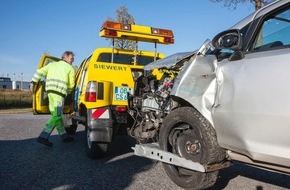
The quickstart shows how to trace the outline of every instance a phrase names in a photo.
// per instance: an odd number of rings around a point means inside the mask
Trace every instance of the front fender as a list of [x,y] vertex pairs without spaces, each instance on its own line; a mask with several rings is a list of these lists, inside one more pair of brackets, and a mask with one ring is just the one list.
[[182,99],[188,102],[192,106],[196,108],[213,126],[213,121],[211,113],[213,105],[214,105],[216,88],[216,74],[215,76],[216,63],[217,61],[215,55],[209,55],[205,56],[201,55],[197,55],[196,57],[193,57],[191,61],[181,73],[176,77],[173,88],[171,92],[171,96],[174,96]]

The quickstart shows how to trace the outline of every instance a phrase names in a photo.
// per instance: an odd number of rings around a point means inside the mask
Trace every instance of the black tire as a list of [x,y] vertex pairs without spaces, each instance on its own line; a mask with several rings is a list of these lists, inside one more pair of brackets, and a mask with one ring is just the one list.
[[90,139],[90,130],[86,125],[86,153],[89,158],[96,159],[100,159],[104,157],[106,155],[108,147],[108,143],[92,141]]
[[66,127],[65,126],[66,133],[70,135],[74,135],[76,133],[77,127],[78,125],[76,120],[72,119],[72,125],[70,125]]
[[[74,135],[76,132],[78,124],[78,121],[74,119],[70,119],[70,118],[69,114],[65,114],[62,116],[64,127],[65,125],[65,130],[68,135]],[[68,125],[68,120],[71,120],[71,125]]]
[[[215,131],[208,121],[197,111],[193,108],[189,107],[181,107],[171,112],[165,119],[162,126],[161,126],[159,142],[161,148],[166,151],[173,153],[190,160],[204,164],[217,163],[225,159],[225,151],[218,145]],[[218,176],[218,171],[207,173],[198,172],[190,170],[164,163],[163,166],[167,174],[173,182],[186,189],[202,189],[210,187],[215,183]]]

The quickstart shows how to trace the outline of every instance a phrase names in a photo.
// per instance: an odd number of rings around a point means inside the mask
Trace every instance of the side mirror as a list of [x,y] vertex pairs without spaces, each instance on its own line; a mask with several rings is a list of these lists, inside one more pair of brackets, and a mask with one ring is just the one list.
[[213,46],[217,49],[230,49],[235,51],[242,50],[242,36],[238,29],[231,29],[220,33],[213,38],[212,42]]

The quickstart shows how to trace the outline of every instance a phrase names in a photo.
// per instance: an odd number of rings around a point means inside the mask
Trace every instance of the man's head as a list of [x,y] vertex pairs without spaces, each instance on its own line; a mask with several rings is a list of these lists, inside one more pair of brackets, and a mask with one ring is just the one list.
[[62,55],[62,60],[66,61],[67,63],[72,64],[74,60],[74,53],[71,51],[65,51]]

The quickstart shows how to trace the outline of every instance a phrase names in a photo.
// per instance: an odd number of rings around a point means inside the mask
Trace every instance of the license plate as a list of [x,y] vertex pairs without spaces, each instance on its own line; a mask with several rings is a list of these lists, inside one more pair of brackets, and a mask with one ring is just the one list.
[[132,94],[133,94],[133,88],[125,87],[115,87],[114,100],[122,100],[127,101],[127,92],[128,92]]

